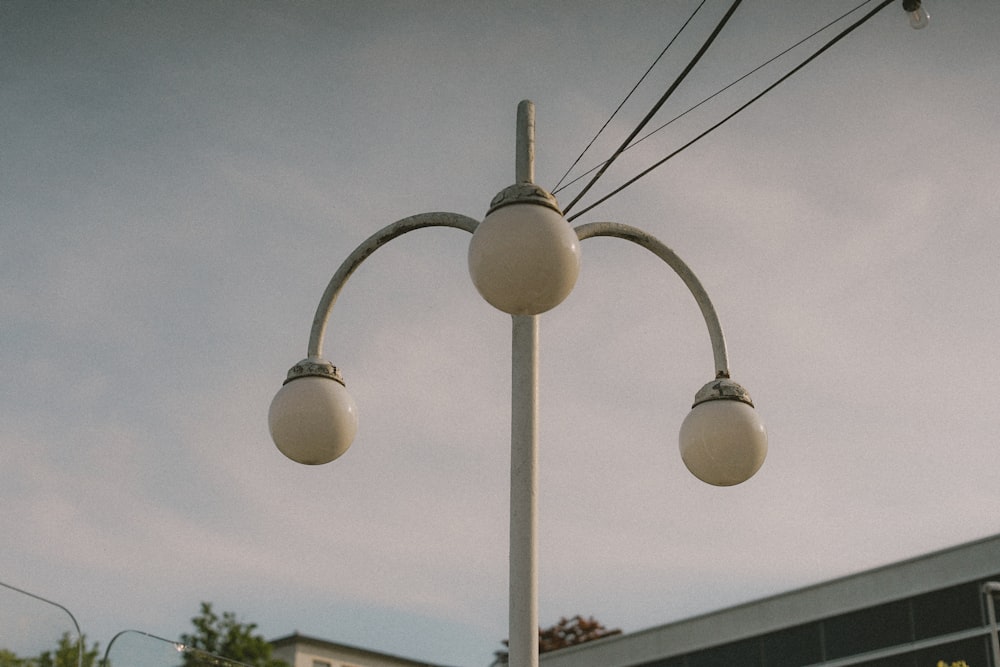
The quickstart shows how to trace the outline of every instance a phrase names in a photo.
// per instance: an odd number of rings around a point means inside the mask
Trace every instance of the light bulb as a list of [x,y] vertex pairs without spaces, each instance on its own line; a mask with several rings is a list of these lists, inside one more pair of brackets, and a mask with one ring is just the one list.
[[909,23],[911,27],[918,30],[927,27],[930,17],[928,12],[921,7],[916,10],[909,12]]
[[322,360],[308,359],[296,365],[289,373],[289,378],[272,400],[268,415],[269,431],[278,449],[287,457],[299,463],[310,465],[318,465],[331,462],[346,452],[356,435],[358,424],[357,409],[336,368]]
[[469,272],[475,287],[487,302],[500,310],[513,315],[536,315],[551,309],[563,301],[573,289],[579,273],[580,258],[579,241],[575,232],[560,212],[553,197],[539,187],[528,182],[506,188],[495,198],[491,209],[474,232],[468,251]]
[[930,17],[928,12],[922,6],[921,0],[904,0],[903,4],[903,8],[907,13],[910,26],[914,29],[920,30],[928,26]]

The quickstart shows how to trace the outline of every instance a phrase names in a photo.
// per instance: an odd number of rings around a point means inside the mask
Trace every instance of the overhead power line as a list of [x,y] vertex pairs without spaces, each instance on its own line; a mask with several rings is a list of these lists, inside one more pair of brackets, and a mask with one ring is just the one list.
[[738,7],[742,0],[735,0],[706,41],[674,82],[621,145],[609,159],[578,194],[564,209],[564,213],[568,212],[589,190],[621,154],[648,123],[675,90],[686,77],[709,48]]
[[571,221],[599,205],[625,189],[730,120],[759,99],[799,71],[816,58],[863,24],[895,0],[884,0],[880,4],[856,22],[850,25],[801,63],[727,116],[698,135],[693,139],[627,181],[617,188],[567,219]]
[[[711,100],[790,52],[855,12],[873,0],[865,0],[858,5],[839,16],[755,67],[725,86],[636,140],[625,149],[627,151],[638,145]],[[568,182],[562,183],[552,190],[553,196],[600,168],[605,162],[601,162]],[[567,178],[564,174],[563,179]]]
[[[702,8],[707,0],[702,1],[678,30],[624,98],[570,166],[556,184],[552,191],[554,193],[560,190],[563,182],[569,175],[623,107],[681,34]],[[582,176],[573,181],[579,180]]]

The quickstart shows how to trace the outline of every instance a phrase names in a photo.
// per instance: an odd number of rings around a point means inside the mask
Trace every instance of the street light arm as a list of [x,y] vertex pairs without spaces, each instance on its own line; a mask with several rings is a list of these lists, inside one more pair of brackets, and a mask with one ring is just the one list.
[[729,378],[728,358],[724,336],[718,317],[707,293],[691,269],[667,246],[650,234],[630,225],[611,222],[593,222],[574,228],[580,241],[593,237],[614,237],[631,241],[651,251],[665,262],[677,273],[694,297],[701,311],[707,326],[712,345],[717,378]]
[[364,260],[390,241],[408,232],[427,227],[452,227],[473,233],[480,222],[472,218],[460,214],[444,212],[431,212],[419,214],[402,219],[387,226],[372,235],[361,244],[345,259],[331,279],[317,307],[311,330],[307,356],[311,358],[319,358],[323,356],[322,351],[327,324],[335,302],[347,281]]

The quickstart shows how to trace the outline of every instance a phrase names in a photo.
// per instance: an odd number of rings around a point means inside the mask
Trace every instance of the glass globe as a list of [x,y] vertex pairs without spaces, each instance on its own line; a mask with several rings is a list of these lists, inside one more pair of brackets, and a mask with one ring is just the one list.
[[696,404],[683,422],[680,430],[679,441],[682,460],[691,473],[706,483],[718,486],[729,486],[742,483],[754,475],[763,463],[767,452],[767,438],[765,429],[752,405],[736,399],[715,399]]
[[269,409],[268,420],[271,436],[277,447],[285,456],[299,463],[310,465],[319,465],[333,461],[348,450],[357,431],[358,421],[356,405],[342,382],[327,376],[315,375],[305,375],[287,381],[274,397]]
[[[556,208],[529,199],[524,203],[516,202],[494,207],[476,229],[469,246],[468,259],[470,275],[475,286],[486,301],[500,310],[513,315],[536,315],[551,309],[563,301],[573,289],[579,273],[580,261],[579,241],[574,230]],[[551,197],[535,185],[524,184],[514,187],[533,188]]]

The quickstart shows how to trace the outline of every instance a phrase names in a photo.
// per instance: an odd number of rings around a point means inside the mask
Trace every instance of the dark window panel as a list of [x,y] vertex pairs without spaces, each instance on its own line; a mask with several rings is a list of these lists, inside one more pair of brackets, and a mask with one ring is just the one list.
[[972,582],[918,596],[912,599],[915,634],[918,640],[982,626],[980,583]]
[[[851,667],[917,667],[914,655],[910,654],[903,654],[873,660],[858,664]],[[933,667],[937,667],[936,662]]]
[[937,667],[939,661],[944,661],[947,665],[964,660],[971,667],[986,667],[990,666],[989,657],[989,645],[987,636],[983,636],[963,640],[915,652],[915,667]]
[[636,667],[687,667],[683,656],[668,658],[642,664]]
[[735,642],[689,654],[687,658],[687,667],[761,667],[761,646],[759,637],[746,640]]
[[762,637],[762,667],[798,667],[822,662],[822,648],[820,627],[819,623],[809,623],[768,634]]
[[830,618],[823,621],[827,653],[826,658],[832,659],[854,655],[910,642],[912,638],[909,604],[909,600],[902,600]]

